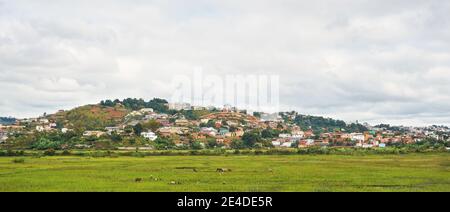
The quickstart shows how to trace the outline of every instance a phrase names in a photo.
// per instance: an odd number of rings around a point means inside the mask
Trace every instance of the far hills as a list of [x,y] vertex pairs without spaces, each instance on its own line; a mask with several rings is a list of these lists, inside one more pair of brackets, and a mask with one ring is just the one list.
[[[217,109],[212,111],[204,110],[183,110],[179,111],[169,110],[168,101],[163,99],[157,98],[147,101],[135,98],[129,98],[122,100],[104,100],[97,104],[81,106],[71,110],[65,111],[60,111],[54,114],[46,115],[46,118],[55,120],[58,125],[69,127],[80,131],[89,130],[100,130],[106,127],[118,125],[127,121],[125,118],[130,112],[139,110],[145,108],[151,108],[157,113],[162,113],[170,115],[181,115],[190,120],[197,120],[201,117],[210,113],[217,112]],[[285,113],[280,113],[285,120],[287,120],[287,116],[294,117],[293,122],[304,129],[312,128],[315,131],[332,131],[336,129],[344,130],[350,132],[362,132],[368,130],[364,125],[354,123],[348,124],[344,121],[318,116],[303,115],[296,112],[287,112]],[[255,113],[255,116],[259,116],[260,113]]]

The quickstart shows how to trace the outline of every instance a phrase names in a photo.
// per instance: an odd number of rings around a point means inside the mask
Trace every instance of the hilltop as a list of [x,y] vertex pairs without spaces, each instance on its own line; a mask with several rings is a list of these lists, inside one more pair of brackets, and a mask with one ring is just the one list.
[[344,147],[383,148],[387,146],[418,144],[440,149],[449,143],[450,128],[436,126],[425,128],[416,128],[394,127],[387,125],[370,126],[357,123],[348,124],[344,121],[317,116],[304,115],[294,111],[271,114],[260,112],[250,113],[244,110],[228,106],[222,108],[194,106],[184,103],[170,103],[166,100],[157,98],[147,101],[140,99],[127,98],[123,100],[104,100],[97,104],[81,106],[67,111],[61,111],[35,118],[17,120],[13,119],[2,119],[10,122],[0,129],[0,144],[6,148],[35,149],[77,149],[81,148],[110,149],[190,149],[223,148],[241,149],[246,148],[298,148],[339,146]]
[[0,124],[3,125],[7,125],[14,124],[16,121],[16,119],[11,117],[0,117]]
[[58,126],[57,127],[61,128],[65,127],[73,129],[77,131],[94,130],[103,130],[105,126],[117,125],[121,123],[130,110],[122,106],[109,107],[100,105],[88,105],[79,107],[72,110],[66,111],[60,111],[52,115],[45,116],[50,120],[55,122]]

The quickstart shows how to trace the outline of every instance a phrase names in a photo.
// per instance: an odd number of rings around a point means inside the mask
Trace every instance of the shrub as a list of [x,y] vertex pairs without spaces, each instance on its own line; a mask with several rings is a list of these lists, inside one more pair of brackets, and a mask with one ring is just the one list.
[[134,157],[144,158],[145,157],[145,153],[135,152],[131,155]]
[[45,151],[44,154],[46,156],[54,156],[56,153],[57,152],[53,149],[49,149]]
[[192,150],[188,152],[190,152],[190,155],[201,155],[199,153],[201,152],[194,150]]
[[7,156],[16,156],[16,153],[15,152],[11,150],[7,150],[6,155]]
[[254,153],[256,155],[262,155],[265,153],[261,150],[255,150]]
[[25,159],[21,158],[16,158],[11,161],[14,163],[24,163],[25,161]]
[[106,152],[97,151],[93,152],[90,154],[90,156],[96,158],[107,157],[110,155]]

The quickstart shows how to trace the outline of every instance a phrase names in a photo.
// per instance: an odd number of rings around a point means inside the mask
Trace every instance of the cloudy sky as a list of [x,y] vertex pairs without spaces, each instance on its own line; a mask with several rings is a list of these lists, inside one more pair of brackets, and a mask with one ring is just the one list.
[[209,74],[280,74],[280,102],[283,108],[297,110],[302,113],[328,116],[351,121],[360,120],[375,124],[382,122],[407,125],[450,124],[450,0],[323,0],[308,1],[296,0],[77,0],[0,0],[0,116],[28,117],[85,104],[98,102],[102,99],[132,97],[150,99],[154,97],[170,98],[173,88],[169,85],[174,75],[191,72],[195,67],[200,67]]

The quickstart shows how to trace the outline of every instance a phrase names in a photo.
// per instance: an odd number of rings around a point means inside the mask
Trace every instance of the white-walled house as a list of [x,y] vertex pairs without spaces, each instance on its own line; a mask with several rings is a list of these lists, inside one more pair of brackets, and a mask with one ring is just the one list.
[[294,131],[292,131],[292,133],[293,137],[300,138],[304,138],[305,132],[304,131],[296,130]]
[[192,108],[190,104],[188,103],[169,103],[168,108],[169,106],[169,110],[174,110],[178,111],[183,110],[191,110]]
[[36,126],[36,131],[38,132],[42,132],[46,129],[42,126]]
[[158,137],[154,132],[149,131],[147,132],[143,132],[142,131],[141,136],[152,141],[156,140]]
[[90,136],[100,137],[106,134],[105,132],[99,131],[85,131],[83,134],[84,137],[92,137]]
[[5,141],[9,138],[8,137],[6,132],[1,132],[0,130],[0,143],[2,143],[7,142]]
[[313,145],[315,141],[313,140],[315,139],[306,139],[306,143],[308,146]]
[[106,133],[110,135],[115,132],[116,133],[118,133],[122,130],[118,127],[107,127],[104,129],[108,132]]
[[276,140],[277,141],[272,141],[272,145],[275,147],[277,147],[281,146],[281,142]]
[[363,142],[365,139],[365,138],[364,134],[360,133],[351,133],[350,136],[352,141],[359,141]]
[[139,111],[142,113],[152,113],[155,111],[151,108],[144,108]]
[[217,135],[219,132],[215,129],[214,128],[210,128],[204,127],[205,128],[201,128],[200,131],[201,133],[206,134],[210,136],[214,136],[213,137]]
[[293,142],[288,141],[290,142],[285,142],[280,146],[286,148],[291,148],[293,143]]
[[49,120],[44,118],[40,118],[42,119],[39,119],[39,122],[43,124],[45,124],[49,123]]
[[290,134],[279,134],[279,138],[290,138],[293,136]]

